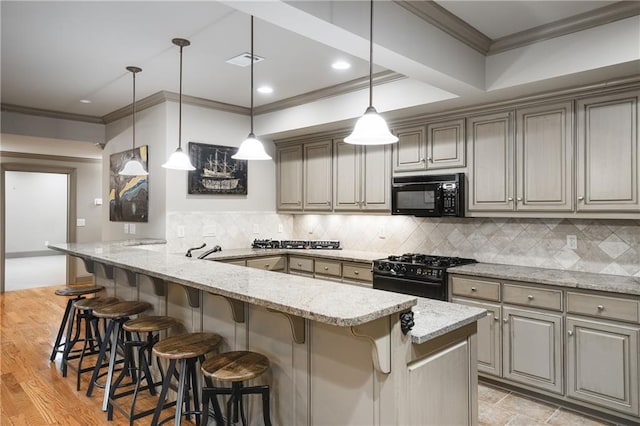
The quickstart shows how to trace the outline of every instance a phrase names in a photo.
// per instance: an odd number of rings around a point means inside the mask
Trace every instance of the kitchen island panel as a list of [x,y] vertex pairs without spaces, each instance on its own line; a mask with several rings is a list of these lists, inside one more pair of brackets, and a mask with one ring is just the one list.
[[[232,309],[230,303],[223,297],[207,292],[202,292],[202,331],[216,333],[222,336],[222,341],[219,347],[219,352],[223,352],[239,350],[246,350],[247,346],[247,337],[246,322],[238,322],[234,319]],[[244,321],[244,313],[242,316]]]
[[[185,287],[179,284],[167,282],[167,315],[176,319],[184,326],[186,332],[200,332],[202,328],[202,322],[201,310],[199,306],[191,306],[190,302],[187,291],[185,291]],[[198,290],[198,304],[201,299],[201,292]]]

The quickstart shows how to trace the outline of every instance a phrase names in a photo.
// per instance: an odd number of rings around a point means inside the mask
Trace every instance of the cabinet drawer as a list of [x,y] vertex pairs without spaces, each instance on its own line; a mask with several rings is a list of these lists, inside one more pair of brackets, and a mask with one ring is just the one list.
[[633,300],[596,295],[567,292],[567,312],[617,320],[635,322],[639,322],[638,302]]
[[452,293],[455,295],[487,300],[500,301],[500,284],[496,282],[483,281],[454,276],[456,277],[451,277]]
[[314,262],[313,259],[301,257],[291,256],[289,258],[289,270],[302,271],[306,272],[313,273],[313,266]]
[[314,271],[316,274],[333,276],[336,277],[340,277],[342,273],[341,262],[335,262],[320,260],[316,260],[315,263]]
[[372,278],[371,265],[357,264],[352,264],[344,263],[343,266],[343,278],[346,279],[362,281],[372,282]]
[[285,269],[285,256],[274,256],[272,257],[266,257],[255,259],[248,259],[246,262],[246,266],[261,269],[273,271],[280,271]]
[[534,287],[521,286],[508,284],[504,284],[502,296],[503,302],[513,304],[562,311],[562,292],[558,290],[545,289]]
[[239,259],[241,260],[235,259],[231,260],[224,260],[220,262],[230,264],[241,266],[246,266],[246,262],[245,259]]

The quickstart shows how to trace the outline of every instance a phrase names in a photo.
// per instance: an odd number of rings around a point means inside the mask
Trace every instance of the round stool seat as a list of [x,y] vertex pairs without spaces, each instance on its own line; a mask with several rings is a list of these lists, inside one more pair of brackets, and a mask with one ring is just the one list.
[[55,294],[59,296],[80,296],[90,294],[94,294],[100,292],[105,288],[102,286],[74,286],[72,287],[66,287],[59,289],[55,290]]
[[269,367],[269,361],[267,357],[259,353],[248,351],[234,351],[217,355],[205,361],[201,368],[204,375],[209,378],[216,380],[228,382],[237,382],[250,380],[263,374]]
[[165,339],[156,344],[153,349],[153,353],[157,356],[162,358],[179,360],[180,359],[187,359],[200,357],[213,350],[218,346],[222,339],[220,335],[214,333],[201,332],[197,333],[190,333],[172,336]]
[[151,304],[147,302],[137,301],[122,301],[98,307],[93,312],[95,316],[100,318],[115,319],[139,314],[152,308]]
[[97,298],[92,298],[82,299],[76,302],[75,305],[76,309],[87,310],[92,310],[105,305],[112,304],[120,301],[120,299],[113,297],[99,297]]
[[127,321],[123,326],[124,331],[137,332],[155,332],[169,329],[181,323],[178,320],[172,317],[166,316],[147,316]]

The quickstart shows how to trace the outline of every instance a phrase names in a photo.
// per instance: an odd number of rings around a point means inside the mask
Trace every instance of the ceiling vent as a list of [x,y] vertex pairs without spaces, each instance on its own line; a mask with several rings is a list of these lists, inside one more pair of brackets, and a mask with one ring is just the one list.
[[[226,61],[226,63],[236,65],[242,67],[246,67],[251,65],[251,53],[245,52],[241,54]],[[265,58],[255,55],[253,55],[254,63],[262,62]]]

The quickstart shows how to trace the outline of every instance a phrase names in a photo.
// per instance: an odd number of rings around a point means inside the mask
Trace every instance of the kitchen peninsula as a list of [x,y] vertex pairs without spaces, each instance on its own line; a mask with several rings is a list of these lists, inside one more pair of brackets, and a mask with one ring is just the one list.
[[[154,306],[154,314],[174,316],[179,319],[188,331],[214,331],[224,337],[223,350],[249,349],[264,353],[271,361],[270,374],[264,379],[273,389],[272,422],[283,425],[380,425],[477,424],[476,321],[485,315],[485,310],[334,282],[185,257],[183,253],[169,253],[163,244],[148,245],[149,241],[49,245],[50,248],[81,258],[97,283],[106,287],[108,293],[122,298],[148,301]],[[403,329],[400,315],[413,310],[415,324],[412,330]],[[254,411],[259,408],[251,405],[249,414],[253,425],[260,418]]]

